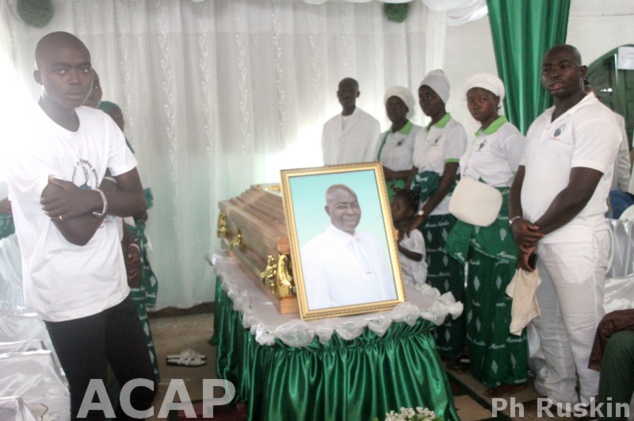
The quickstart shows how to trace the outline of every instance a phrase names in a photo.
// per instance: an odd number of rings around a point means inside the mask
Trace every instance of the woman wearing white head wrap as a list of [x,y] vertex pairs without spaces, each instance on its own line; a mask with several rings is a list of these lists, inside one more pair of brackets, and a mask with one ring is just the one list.
[[388,193],[390,200],[395,189],[404,189],[412,166],[412,157],[414,144],[417,134],[422,128],[408,120],[414,116],[416,103],[409,89],[401,86],[393,86],[386,91],[384,99],[387,115],[392,124],[390,129],[380,135],[378,144],[377,159],[382,163],[388,189]]
[[492,93],[499,98],[499,103],[501,104],[505,96],[505,90],[503,82],[496,76],[492,74],[488,73],[482,73],[471,76],[465,83],[464,89],[467,94],[470,89],[475,88],[480,88],[488,91]]
[[[444,251],[446,234],[456,223],[456,218],[448,212],[448,206],[451,191],[455,183],[459,160],[466,148],[467,136],[463,126],[451,117],[444,107],[449,98],[450,84],[442,70],[433,70],[424,77],[418,89],[419,104],[424,114],[431,118],[431,122],[419,133],[414,145],[413,164],[407,186],[419,194],[421,209],[409,226],[409,230],[420,229],[427,242],[428,282],[442,293],[451,292],[457,301],[464,302],[465,295],[464,278],[464,265],[456,260],[448,257]],[[465,316],[447,321],[435,330],[437,349],[442,357],[458,361],[465,345]],[[459,368],[459,364],[453,361],[449,367]]]
[[525,387],[528,371],[528,350],[525,331],[519,336],[510,335],[511,301],[505,292],[515,272],[517,251],[508,223],[507,196],[524,148],[525,138],[499,111],[505,91],[502,81],[493,74],[478,74],[468,79],[465,88],[469,112],[481,125],[471,149],[460,158],[460,176],[478,180],[498,189],[504,197],[503,204],[497,219],[489,227],[477,227],[458,220],[448,238],[446,249],[451,256],[469,264],[465,306],[465,313],[470,316],[467,322],[467,345],[470,356],[470,369],[475,378],[489,387],[487,395],[493,397],[514,392]]

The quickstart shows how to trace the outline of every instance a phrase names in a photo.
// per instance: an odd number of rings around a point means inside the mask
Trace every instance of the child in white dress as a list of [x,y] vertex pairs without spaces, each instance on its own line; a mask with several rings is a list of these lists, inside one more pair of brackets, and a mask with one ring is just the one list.
[[414,217],[418,209],[419,201],[418,195],[414,192],[403,190],[398,190],[393,196],[391,204],[391,211],[394,225],[398,231],[398,241],[399,259],[403,282],[407,285],[415,287],[425,283],[427,275],[426,250],[424,240],[421,232],[416,229],[412,230],[409,235],[406,234],[409,221]]

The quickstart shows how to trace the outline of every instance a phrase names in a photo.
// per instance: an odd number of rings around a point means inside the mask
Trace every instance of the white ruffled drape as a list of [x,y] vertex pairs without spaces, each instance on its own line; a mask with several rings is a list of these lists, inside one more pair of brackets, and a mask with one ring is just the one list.
[[[445,12],[447,17],[446,21],[447,25],[453,26],[457,26],[480,19],[488,14],[488,9],[486,4],[486,0],[420,0],[426,7],[433,11],[440,12]],[[414,0],[300,0],[306,3],[316,5],[320,5],[329,2],[339,2],[344,1],[352,3],[365,3],[375,1],[386,3],[399,4],[412,2]]]
[[[407,20],[401,24],[386,21],[382,3],[329,3],[319,6],[289,0],[219,0],[198,2],[166,0],[53,0],[55,16],[43,30],[28,26],[18,17],[15,0],[3,0],[0,5],[0,68],[3,94],[25,86],[35,100],[39,89],[32,80],[34,46],[42,35],[60,29],[77,34],[91,50],[93,65],[100,75],[105,97],[121,106],[127,121],[126,134],[135,149],[143,184],[152,188],[155,200],[147,227],[154,248],[150,260],[159,280],[158,307],[186,307],[213,300],[213,272],[205,260],[206,254],[219,246],[215,234],[218,202],[238,194],[253,183],[278,182],[280,169],[321,164],[319,139],[323,121],[341,110],[334,95],[340,78],[352,75],[359,80],[362,94],[357,104],[387,124],[382,100],[385,88],[399,83],[415,90],[425,73],[444,64],[446,11],[431,11],[421,2],[412,2]],[[1,148],[19,140],[19,133],[7,134],[0,140]],[[420,109],[415,120],[422,124]],[[13,103],[4,96],[5,107]]]
[[441,295],[439,291],[426,283],[414,288],[404,285],[407,301],[399,304],[390,311],[308,321],[300,320],[298,314],[281,315],[268,299],[252,281],[226,253],[216,253],[208,257],[222,279],[222,287],[232,301],[234,310],[241,314],[244,327],[250,331],[260,345],[273,346],[276,338],[291,347],[306,347],[317,336],[322,344],[327,343],[335,332],[345,340],[351,340],[361,335],[366,327],[382,338],[393,322],[404,322],[413,326],[420,317],[439,325],[451,318],[456,320],[462,313],[464,308],[463,303],[457,302],[450,292]]

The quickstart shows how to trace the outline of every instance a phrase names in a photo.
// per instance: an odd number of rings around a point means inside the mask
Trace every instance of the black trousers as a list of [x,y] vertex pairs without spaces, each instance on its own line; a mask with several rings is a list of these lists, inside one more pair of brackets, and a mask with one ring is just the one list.
[[[153,388],[139,387],[134,388],[130,396],[130,403],[135,410],[141,411],[151,407],[155,396],[157,387],[142,326],[129,296],[119,304],[92,316],[61,322],[45,322],[50,337],[63,369],[68,379],[71,399],[71,419],[75,421],[91,379],[101,379],[105,385],[106,370],[109,363],[121,387],[132,379],[146,379],[152,382]],[[105,414],[101,411],[89,411],[84,420],[105,420]],[[116,415],[118,420],[136,419],[127,415],[120,407]],[[97,402],[97,395],[93,393],[87,402]],[[119,407],[118,402],[111,402],[114,409]]]

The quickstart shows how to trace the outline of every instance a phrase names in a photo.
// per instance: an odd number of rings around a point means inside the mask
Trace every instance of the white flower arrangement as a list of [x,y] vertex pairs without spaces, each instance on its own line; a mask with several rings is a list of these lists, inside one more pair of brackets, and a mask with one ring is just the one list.
[[385,421],[442,421],[442,418],[437,416],[435,412],[428,409],[420,407],[416,407],[415,410],[412,408],[408,408],[400,407],[400,413],[396,413],[395,411],[391,411],[388,413],[386,415]]

